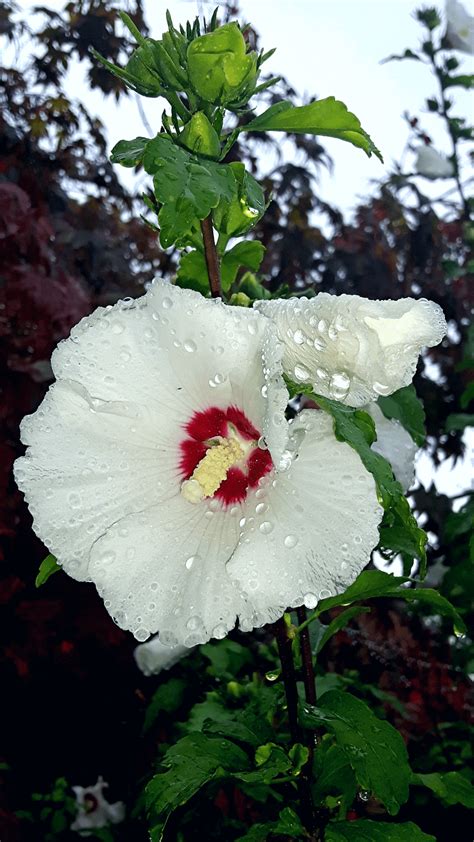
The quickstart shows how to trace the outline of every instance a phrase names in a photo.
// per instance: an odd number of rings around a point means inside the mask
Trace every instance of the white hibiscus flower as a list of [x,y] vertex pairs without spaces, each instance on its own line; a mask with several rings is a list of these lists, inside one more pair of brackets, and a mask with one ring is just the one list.
[[99,776],[96,785],[87,787],[77,786],[72,787],[76,797],[77,817],[71,826],[71,830],[78,832],[87,837],[87,831],[103,828],[111,824],[117,824],[123,821],[125,817],[125,805],[121,802],[109,803],[106,799],[103,792],[109,785]]
[[157,675],[164,670],[168,670],[184,657],[190,654],[190,648],[181,645],[173,646],[166,646],[160,641],[159,636],[153,636],[151,639],[137,646],[134,651],[134,656],[137,666],[145,676]]
[[284,343],[283,366],[286,373],[294,382],[311,385],[316,393],[355,407],[360,407],[382,395],[388,395],[411,382],[421,348],[438,344],[446,333],[446,324],[442,310],[438,305],[425,299],[370,300],[354,295],[334,295],[320,293],[311,299],[305,298],[256,302],[255,308],[275,321],[279,338]]
[[363,408],[371,415],[375,423],[377,439],[372,445],[372,449],[390,462],[396,479],[400,482],[404,491],[408,490],[414,480],[414,461],[418,448],[410,435],[402,425],[396,420],[386,418],[377,403],[372,403]]
[[422,145],[417,150],[417,154],[414,166],[418,174],[431,179],[452,177],[455,173],[453,164],[449,160],[430,145]]
[[288,395],[281,378],[281,347],[272,322],[256,312],[204,299],[199,294],[157,282],[143,298],[98,310],[80,323],[56,350],[51,361],[56,379],[37,412],[22,422],[22,439],[30,449],[16,464],[16,478],[29,503],[36,531],[73,578],[94,582],[114,620],[142,641],[158,630],[163,644],[189,646],[224,636],[238,622],[244,631],[277,620],[288,606],[314,606],[318,599],[346,589],[368,561],[370,552],[377,543],[381,514],[373,479],[349,445],[336,441],[331,418],[322,412],[304,411],[288,426],[284,414]]
[[445,10],[447,27],[446,36],[450,44],[453,48],[471,55],[474,54],[474,16],[468,13],[464,5],[457,0],[446,0]]

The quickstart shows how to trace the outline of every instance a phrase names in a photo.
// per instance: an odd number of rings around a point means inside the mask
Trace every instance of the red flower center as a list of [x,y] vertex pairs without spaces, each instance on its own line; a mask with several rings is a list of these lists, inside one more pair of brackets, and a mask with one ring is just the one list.
[[246,497],[249,488],[255,488],[262,477],[272,469],[273,465],[269,451],[258,446],[261,435],[241,409],[231,405],[225,410],[215,407],[209,407],[206,411],[196,412],[184,426],[188,437],[180,443],[180,457],[179,468],[184,480],[189,480],[216,438],[226,439],[231,435],[242,441],[246,454],[242,464],[231,466],[216,492],[212,496],[219,499],[225,506],[243,501]]

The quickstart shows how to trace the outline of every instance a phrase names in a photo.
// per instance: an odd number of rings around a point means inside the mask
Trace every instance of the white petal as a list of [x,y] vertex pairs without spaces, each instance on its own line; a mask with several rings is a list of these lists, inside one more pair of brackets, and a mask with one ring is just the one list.
[[364,408],[372,417],[375,423],[377,438],[371,448],[388,460],[392,466],[395,477],[401,484],[405,492],[411,485],[414,478],[414,460],[418,448],[410,435],[398,421],[393,419],[387,419],[377,404],[373,402]]
[[85,389],[75,382],[59,381],[51,387],[37,412],[24,419],[21,427],[22,441],[29,446],[27,454],[15,462],[15,477],[29,504],[36,532],[72,577],[81,580],[89,579],[88,567],[91,545],[110,525],[131,512],[138,512],[175,493],[179,478],[176,455],[182,435],[172,416],[133,403],[92,400]]
[[278,346],[273,327],[261,314],[205,300],[198,294],[157,281],[150,292],[138,300],[121,302],[110,308],[101,308],[79,323],[55,351],[52,362],[57,381],[37,411],[22,422],[22,441],[31,448],[16,464],[16,479],[31,508],[37,533],[73,577],[80,579],[90,579],[88,568],[90,550],[94,541],[124,516],[141,511],[178,493],[181,484],[179,443],[185,436],[183,428],[195,413],[211,406],[224,408],[236,404],[266,437],[276,460],[286,443],[287,427],[284,415],[287,397],[277,356],[268,365],[263,359],[264,350],[273,341]]
[[183,645],[189,647],[205,642],[212,637],[223,637],[234,625],[243,599],[226,574],[225,565],[237,545],[241,505],[224,511],[216,501],[194,505],[178,493],[176,497],[155,506],[140,514],[130,515],[112,526],[93,546],[89,570],[105,605],[120,627],[131,630],[140,642],[159,630],[162,643],[169,646]]
[[352,583],[369,560],[371,551],[379,541],[378,528],[383,512],[378,503],[373,477],[365,470],[357,454],[349,445],[337,441],[334,435],[332,419],[325,413],[306,409],[291,424],[290,446],[293,450],[293,458],[287,471],[268,478],[246,503],[246,518],[238,548],[226,566],[229,574],[245,592],[253,610],[240,626],[246,629],[276,620],[287,608],[305,604],[311,609],[319,599],[341,592]]
[[446,333],[446,324],[441,308],[432,302],[407,298],[394,301],[373,301],[357,296],[344,295],[336,296],[320,293],[312,299],[295,299],[257,302],[254,306],[275,321],[279,337],[285,347],[283,359],[284,370],[293,381],[312,385],[316,393],[352,406],[362,406],[380,395],[388,395],[410,382],[413,376],[421,348],[438,344]]
[[157,635],[146,642],[137,646],[134,651],[134,657],[138,667],[145,676],[157,675],[164,670],[168,670],[178,662],[182,658],[190,653],[190,648],[178,645],[173,647],[165,646]]
[[452,47],[470,55],[474,54],[474,16],[469,14],[463,4],[456,0],[446,0],[447,37]]
[[428,178],[450,177],[454,175],[454,169],[453,164],[438,152],[432,146],[423,145],[418,148],[415,163],[415,169],[417,173]]

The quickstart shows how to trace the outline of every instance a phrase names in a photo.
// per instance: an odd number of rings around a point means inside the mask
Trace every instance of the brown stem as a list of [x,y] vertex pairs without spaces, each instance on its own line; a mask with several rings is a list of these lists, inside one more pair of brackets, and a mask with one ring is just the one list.
[[[306,700],[310,705],[316,705],[316,690],[315,677],[313,665],[313,660],[308,625],[301,630],[299,635],[303,667],[303,676]],[[304,606],[297,608],[298,623],[300,627],[307,619],[306,608]]]
[[214,299],[222,296],[219,263],[213,232],[212,219],[212,214],[211,214],[200,222],[203,239],[205,255],[205,259],[208,273],[211,295]]
[[276,639],[281,664],[283,681],[286,695],[290,732],[293,743],[299,742],[300,732],[297,713],[298,705],[298,697],[291,639],[288,637],[287,628],[284,618],[282,617],[273,625],[273,629]]

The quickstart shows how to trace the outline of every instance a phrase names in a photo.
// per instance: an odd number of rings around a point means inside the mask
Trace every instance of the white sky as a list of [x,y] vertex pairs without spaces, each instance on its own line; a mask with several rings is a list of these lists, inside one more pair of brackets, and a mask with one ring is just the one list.
[[[266,71],[285,75],[298,93],[323,97],[333,95],[342,100],[358,117],[384,155],[385,165],[345,142],[322,138],[335,163],[333,175],[322,171],[320,190],[322,197],[348,212],[358,200],[370,192],[370,179],[381,179],[401,155],[407,139],[407,128],[401,114],[405,111],[421,116],[424,129],[430,134],[438,150],[450,155],[449,141],[439,119],[429,114],[422,115],[425,97],[437,94],[436,83],[426,66],[414,61],[379,63],[388,55],[402,52],[408,47],[416,50],[421,38],[422,28],[414,18],[414,10],[428,3],[423,0],[283,0],[240,0],[241,22],[250,21],[261,36],[261,45],[266,50],[277,46],[276,54],[265,64]],[[91,111],[98,114],[107,127],[111,148],[120,138],[129,139],[146,133],[133,96],[119,104],[96,91],[88,90],[83,69],[77,65],[71,69],[66,86],[70,97],[79,96]],[[145,0],[144,5],[152,36],[159,37],[165,28],[165,9],[169,8],[176,26],[204,11],[209,17],[216,4],[191,0]],[[455,494],[464,489],[472,475],[471,462],[467,459],[454,470],[451,463],[445,463],[434,477],[437,486],[446,493]],[[141,98],[149,122],[154,130],[158,130],[164,103],[160,100]],[[451,94],[456,104],[456,113],[465,116],[473,113],[473,96],[455,87]],[[417,468],[418,475],[427,484],[433,478],[431,461],[421,453]],[[430,185],[422,178],[422,186],[428,195],[437,196],[452,185],[452,179]],[[463,65],[458,72],[473,72],[473,60],[467,55],[455,53]],[[44,5],[59,11],[63,9],[63,0],[45,0]],[[21,0],[18,4],[22,10],[36,6],[39,0]],[[132,172],[121,170],[127,184],[132,187],[135,177]],[[474,13],[474,2],[465,0],[464,6]],[[126,8],[125,0],[118,0],[117,8]],[[406,163],[408,170],[413,162],[413,156],[408,156]]]

